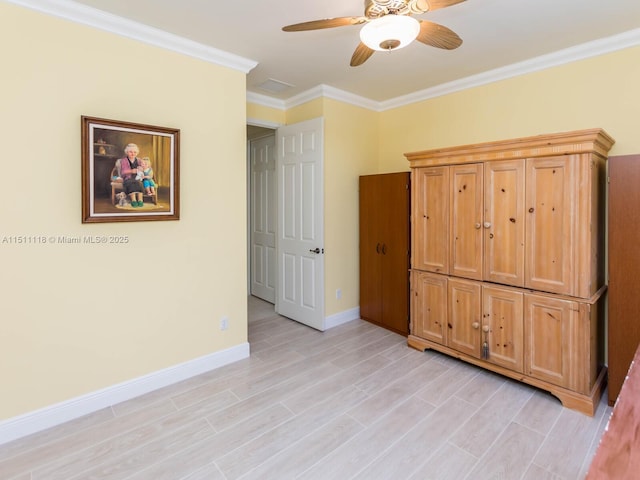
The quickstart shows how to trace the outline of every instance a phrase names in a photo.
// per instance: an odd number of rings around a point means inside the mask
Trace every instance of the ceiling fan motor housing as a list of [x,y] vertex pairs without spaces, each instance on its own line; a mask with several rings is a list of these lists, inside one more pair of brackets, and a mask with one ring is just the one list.
[[370,19],[379,18],[389,14],[404,15],[419,14],[424,13],[429,10],[428,2],[425,0],[365,0],[365,16]]

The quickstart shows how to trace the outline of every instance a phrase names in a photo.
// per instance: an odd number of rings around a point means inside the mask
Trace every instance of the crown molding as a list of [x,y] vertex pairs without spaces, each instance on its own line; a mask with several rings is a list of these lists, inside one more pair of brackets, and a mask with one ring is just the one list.
[[247,90],[246,97],[247,102],[255,104],[266,107],[273,108],[279,110],[286,110],[287,105],[285,100],[277,99],[266,95],[255,93]]
[[554,67],[640,45],[640,28],[579,45],[492,70],[451,82],[379,103],[379,111],[391,109],[460,91],[535,72]]
[[322,97],[324,93],[323,85],[319,85],[306,91],[285,100],[286,109],[295,107],[305,103]]
[[223,51],[140,23],[68,0],[5,0],[5,1],[47,14],[68,20],[172,51],[199,59],[210,63],[240,71],[246,74],[256,66],[258,62]]
[[347,92],[328,85],[321,84],[285,100],[277,99],[264,95],[249,91],[247,93],[247,101],[259,105],[282,110],[286,110],[320,98],[327,98],[336,100],[371,110],[379,110],[379,103],[370,99]]
[[287,100],[286,103],[288,109],[319,97],[328,98],[372,110],[377,110],[379,107],[379,102],[354,94],[336,88],[331,86],[322,84],[315,88],[302,93]]
[[[379,112],[392,109],[460,91],[535,72],[554,67],[640,45],[640,28],[616,35],[593,41],[545,55],[443,84],[385,101],[378,102],[362,97],[325,85],[321,85],[286,100],[277,101],[279,106],[273,108],[287,109],[323,96]],[[258,104],[270,97],[262,96],[252,96],[253,102]]]

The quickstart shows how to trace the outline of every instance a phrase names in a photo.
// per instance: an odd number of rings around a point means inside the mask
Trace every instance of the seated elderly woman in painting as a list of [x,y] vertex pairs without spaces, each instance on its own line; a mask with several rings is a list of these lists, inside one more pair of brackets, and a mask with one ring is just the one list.
[[139,149],[136,144],[130,143],[123,149],[126,156],[116,161],[116,167],[123,182],[123,189],[125,193],[130,199],[132,207],[143,207],[143,186],[141,181],[137,176],[142,170],[142,162],[136,157],[139,153]]

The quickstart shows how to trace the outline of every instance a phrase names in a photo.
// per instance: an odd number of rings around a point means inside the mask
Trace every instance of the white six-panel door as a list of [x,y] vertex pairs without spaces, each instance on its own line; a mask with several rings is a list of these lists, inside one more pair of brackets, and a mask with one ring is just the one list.
[[277,275],[276,260],[276,236],[277,212],[275,134],[250,141],[251,201],[250,211],[251,231],[250,264],[251,294],[271,303],[275,303]]
[[280,314],[320,330],[324,330],[324,266],[323,201],[323,120],[319,118],[279,128],[276,137],[277,151],[278,201],[278,219],[276,252],[278,267],[278,285],[276,297],[276,311]]

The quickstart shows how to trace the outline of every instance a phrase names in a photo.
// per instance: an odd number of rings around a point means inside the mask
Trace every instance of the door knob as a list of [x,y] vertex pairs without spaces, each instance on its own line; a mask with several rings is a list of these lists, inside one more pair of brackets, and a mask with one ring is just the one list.
[[484,222],[484,228],[488,228],[487,229],[491,227],[491,223],[489,222]]
[[478,329],[480,325],[479,322],[474,322],[473,321],[472,326],[474,329]]
[[309,250],[312,254],[313,253],[319,254],[321,251],[319,247],[314,248],[316,249],[311,249]]
[[480,229],[481,228],[481,224],[480,223],[476,223],[475,226],[476,229]]

